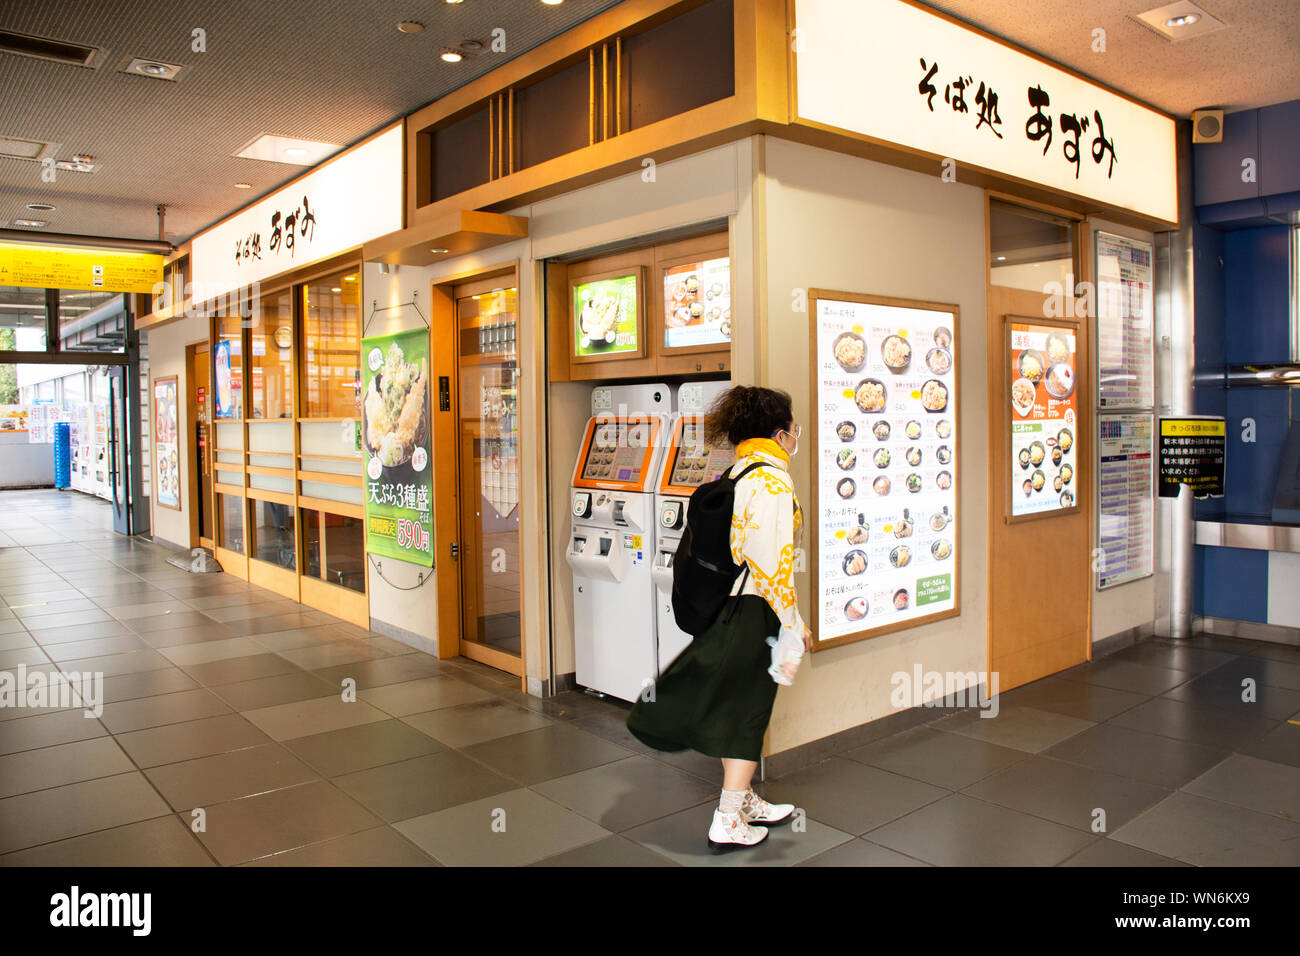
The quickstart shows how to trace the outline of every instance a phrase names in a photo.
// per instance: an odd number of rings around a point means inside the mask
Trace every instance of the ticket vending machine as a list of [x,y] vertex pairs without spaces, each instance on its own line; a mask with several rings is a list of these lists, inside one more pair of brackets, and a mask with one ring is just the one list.
[[690,495],[701,485],[721,477],[734,462],[734,450],[729,446],[708,446],[704,440],[704,413],[717,395],[729,387],[729,382],[683,383],[678,394],[679,415],[674,418],[656,487],[655,507],[657,543],[652,571],[655,588],[657,635],[657,672],[661,673],[693,639],[676,625],[671,602],[674,556],[685,528]]
[[593,415],[587,425],[571,482],[571,530],[565,557],[573,572],[575,680],[585,688],[630,702],[636,699],[645,683],[657,676],[654,595],[651,567],[655,551],[654,491],[674,397],[666,384],[596,388],[593,393]]

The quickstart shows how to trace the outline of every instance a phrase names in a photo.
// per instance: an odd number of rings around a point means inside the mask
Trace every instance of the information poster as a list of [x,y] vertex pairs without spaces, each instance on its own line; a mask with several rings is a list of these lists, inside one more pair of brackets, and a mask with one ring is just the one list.
[[816,323],[813,380],[816,430],[814,551],[817,643],[842,643],[957,612],[957,528],[958,474],[955,312],[837,293],[814,294]]
[[215,396],[216,417],[220,419],[240,418],[239,400],[241,391],[239,379],[240,371],[237,367],[232,367],[232,343],[228,340],[222,340],[216,343],[214,354]]
[[704,345],[729,344],[731,329],[731,314],[729,258],[723,257],[670,267],[664,271],[664,302],[665,347],[670,349]]
[[432,537],[430,439],[429,330],[422,328],[409,332],[364,338],[362,344],[364,397],[362,409],[362,437],[366,477],[366,551],[372,554],[391,557],[426,567],[433,567]]
[[575,327],[575,355],[579,358],[636,354],[641,353],[639,303],[639,286],[640,271],[630,274],[594,280],[573,285],[573,311]]
[[1011,515],[1016,517],[1061,511],[1076,507],[1077,438],[1076,383],[1076,336],[1072,328],[1012,322],[1010,326],[1011,425],[1010,468]]
[[1153,401],[1153,319],[1152,246],[1148,243],[1102,232],[1096,234],[1099,397],[1099,408],[1151,408]]
[[1152,571],[1153,485],[1152,417],[1147,413],[1102,415],[1099,420],[1099,541],[1102,552],[1097,570],[1097,588],[1103,589],[1150,575]]
[[155,456],[154,495],[159,506],[180,510],[177,395],[178,391],[178,377],[170,376],[153,381],[153,427],[152,440]]
[[1159,466],[1159,497],[1177,497],[1182,486],[1187,484],[1195,497],[1220,496],[1224,494],[1226,466],[1226,422],[1224,418],[1208,416],[1191,416],[1179,418],[1164,418],[1160,419]]

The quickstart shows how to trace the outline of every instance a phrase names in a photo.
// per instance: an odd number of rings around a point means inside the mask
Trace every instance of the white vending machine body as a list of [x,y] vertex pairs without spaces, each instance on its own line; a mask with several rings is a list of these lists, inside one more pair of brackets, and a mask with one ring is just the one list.
[[620,415],[598,414],[589,421],[574,472],[571,490],[571,529],[565,557],[573,572],[575,676],[578,685],[631,702],[656,675],[654,593],[651,568],[655,552],[654,486],[668,422],[662,414]]
[[677,627],[671,601],[674,557],[685,528],[691,495],[695,489],[722,476],[734,462],[734,452],[729,446],[713,447],[705,444],[703,438],[703,415],[684,414],[675,419],[656,487],[655,513],[657,544],[652,572],[655,587],[658,645],[656,654],[659,674],[688,646],[693,638]]

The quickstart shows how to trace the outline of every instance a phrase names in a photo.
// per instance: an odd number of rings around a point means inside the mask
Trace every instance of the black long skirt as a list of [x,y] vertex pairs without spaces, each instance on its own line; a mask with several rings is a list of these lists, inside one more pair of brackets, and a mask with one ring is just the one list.
[[766,601],[755,595],[742,595],[728,621],[729,602],[711,628],[695,638],[634,704],[626,722],[630,732],[647,746],[669,752],[691,749],[708,756],[759,761],[778,686],[766,671],[771,661],[771,650],[764,638],[778,634],[781,623]]

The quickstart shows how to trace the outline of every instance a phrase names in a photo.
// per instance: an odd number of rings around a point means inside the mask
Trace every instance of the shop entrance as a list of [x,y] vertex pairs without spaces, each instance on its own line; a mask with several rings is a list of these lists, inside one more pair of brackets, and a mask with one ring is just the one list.
[[457,562],[459,577],[460,628],[459,649],[462,655],[521,677],[523,673],[521,645],[520,536],[517,311],[518,294],[511,275],[460,285],[453,288],[456,380],[453,388],[458,509]]
[[1080,281],[1081,224],[1067,215],[1012,205],[990,198],[988,205],[989,265],[987,340],[988,347],[990,503],[988,660],[1002,692],[1088,660],[1090,650],[1093,421],[1090,318],[1066,291]]
[[207,341],[187,346],[186,364],[189,384],[187,398],[189,412],[188,420],[194,424],[187,441],[190,479],[191,521],[191,541],[210,550],[215,547],[213,512],[210,427],[209,409],[211,398],[210,367],[210,351]]

